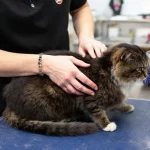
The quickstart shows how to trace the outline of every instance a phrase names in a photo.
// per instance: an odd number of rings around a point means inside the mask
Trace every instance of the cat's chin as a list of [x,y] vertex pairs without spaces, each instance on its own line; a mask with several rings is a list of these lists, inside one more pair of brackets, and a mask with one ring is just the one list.
[[133,83],[137,81],[141,81],[145,79],[145,77],[138,77],[140,78],[127,79],[120,78],[122,79],[118,78],[116,79],[120,82],[118,83],[127,84]]
[[132,80],[124,81],[120,80],[122,81],[118,80],[119,81],[119,85],[123,86],[127,86],[131,85],[136,82],[136,80]]
[[117,81],[121,84],[126,84],[130,82],[129,80],[125,80],[122,78],[115,76],[117,77],[115,77]]

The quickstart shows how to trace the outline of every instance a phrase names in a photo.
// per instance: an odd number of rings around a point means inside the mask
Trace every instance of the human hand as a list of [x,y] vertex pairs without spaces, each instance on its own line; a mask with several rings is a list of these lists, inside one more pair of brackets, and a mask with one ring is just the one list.
[[96,84],[86,77],[75,65],[82,67],[89,67],[90,65],[91,64],[87,64],[80,60],[79,60],[72,56],[57,56],[43,55],[43,73],[49,76],[51,80],[59,86],[65,91],[68,93],[73,94],[79,95],[83,95],[83,93],[89,94],[90,95],[94,95],[94,92],[81,84],[80,82],[84,83],[85,84],[95,90],[97,89],[97,88]]
[[104,51],[106,51],[107,48],[106,47],[104,44],[98,41],[93,38],[86,37],[82,37],[80,40],[79,47],[79,54],[80,54],[84,57],[85,57],[87,51],[92,58],[100,57]]

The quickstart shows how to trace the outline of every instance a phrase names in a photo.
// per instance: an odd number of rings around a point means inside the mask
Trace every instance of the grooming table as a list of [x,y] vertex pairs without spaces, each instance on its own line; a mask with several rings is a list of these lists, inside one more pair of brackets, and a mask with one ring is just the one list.
[[116,131],[114,132],[105,132],[101,130],[97,133],[84,136],[72,137],[55,137],[36,134],[31,133],[23,131],[17,130],[8,126],[4,123],[2,119],[0,121],[0,150],[146,150],[150,149],[150,101],[146,100],[135,100],[131,99],[133,100],[128,100],[128,103],[133,104],[135,107],[135,111],[132,113],[125,114],[117,111],[112,112],[111,116],[109,113],[109,115],[111,120],[116,122],[118,127]]

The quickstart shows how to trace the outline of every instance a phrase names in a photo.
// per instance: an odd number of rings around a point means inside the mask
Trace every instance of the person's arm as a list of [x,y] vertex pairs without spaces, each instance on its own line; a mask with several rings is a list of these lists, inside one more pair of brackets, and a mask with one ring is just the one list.
[[102,43],[98,41],[94,40],[94,24],[93,17],[91,11],[91,10],[88,3],[86,2],[85,4],[78,9],[71,11],[71,13],[75,30],[79,40],[79,53],[83,56],[85,56],[86,52],[87,51],[94,59],[96,56],[100,57],[102,53],[102,52],[106,50],[106,46]]
[[[59,86],[65,91],[69,93],[80,95],[84,93],[91,95],[95,94],[94,93],[93,91],[89,89],[82,85],[79,81],[85,83],[90,87],[96,90],[97,86],[81,72],[78,69],[75,65],[83,67],[89,67],[90,65],[83,62],[71,56],[61,56],[43,55],[42,58],[42,72],[50,77],[51,80]],[[9,52],[1,50],[0,51],[0,75],[1,77],[5,77],[24,76],[35,75],[39,73],[38,66],[38,61],[39,55],[37,54],[21,54]]]
[[85,4],[78,9],[73,11],[71,11],[71,13],[72,17],[75,30],[77,35],[79,39],[79,41],[83,39],[85,37],[95,38],[94,37],[94,23],[92,14],[89,6],[87,2]]
[[21,54],[9,52],[2,50],[0,50],[0,76],[3,77],[8,77],[21,76],[25,76],[38,74],[38,65],[37,61],[39,56],[34,54]]

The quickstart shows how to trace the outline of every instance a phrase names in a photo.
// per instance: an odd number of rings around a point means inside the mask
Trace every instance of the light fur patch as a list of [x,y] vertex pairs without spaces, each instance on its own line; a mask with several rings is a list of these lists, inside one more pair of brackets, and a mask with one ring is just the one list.
[[102,130],[106,131],[111,131],[111,132],[116,130],[117,129],[117,125],[113,122],[110,123],[106,126],[107,127]]

